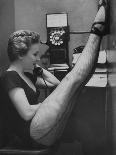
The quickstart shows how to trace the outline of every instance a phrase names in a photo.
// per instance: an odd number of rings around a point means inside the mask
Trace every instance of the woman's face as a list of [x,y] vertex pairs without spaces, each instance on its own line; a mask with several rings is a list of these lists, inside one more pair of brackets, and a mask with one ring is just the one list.
[[30,49],[27,54],[22,57],[22,60],[24,69],[28,70],[32,70],[34,66],[34,64],[38,62],[39,60],[40,62],[39,51],[39,44],[38,43],[36,44],[32,44],[30,48]]

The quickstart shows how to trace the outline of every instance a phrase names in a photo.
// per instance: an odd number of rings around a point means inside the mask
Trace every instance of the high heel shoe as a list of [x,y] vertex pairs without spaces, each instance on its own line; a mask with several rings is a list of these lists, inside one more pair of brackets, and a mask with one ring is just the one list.
[[[108,34],[110,34],[110,12],[109,1],[107,0],[100,0],[99,3],[98,8],[99,10],[102,5],[105,9],[105,20],[103,22],[99,22],[98,20],[98,22],[94,22],[91,28],[91,33],[95,34],[99,36],[104,36]],[[103,25],[103,30],[99,30],[101,29],[99,28],[95,25],[99,24]]]
[[110,34],[110,1],[108,0],[100,0],[98,6],[98,10],[102,5],[105,9],[105,14],[106,12],[105,19],[105,24],[104,35]]

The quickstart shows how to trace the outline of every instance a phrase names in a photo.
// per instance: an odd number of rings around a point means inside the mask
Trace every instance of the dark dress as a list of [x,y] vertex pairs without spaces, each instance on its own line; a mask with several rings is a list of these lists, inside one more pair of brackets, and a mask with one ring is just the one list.
[[[30,136],[30,124],[31,120],[27,121],[26,121],[20,116],[10,99],[8,95],[8,92],[12,89],[18,87],[23,88],[24,90],[30,105],[33,105],[38,104],[38,99],[39,93],[35,92],[32,88],[31,89],[28,85],[19,75],[16,71],[7,71],[3,73],[0,80],[1,84],[2,94],[2,103],[0,103],[2,107],[2,111],[4,118],[4,120],[6,128],[6,132],[11,134],[12,133],[19,137],[22,142],[29,146],[34,146],[38,145],[35,141],[34,142]],[[35,81],[32,74],[30,73],[25,73],[25,74],[35,85]]]

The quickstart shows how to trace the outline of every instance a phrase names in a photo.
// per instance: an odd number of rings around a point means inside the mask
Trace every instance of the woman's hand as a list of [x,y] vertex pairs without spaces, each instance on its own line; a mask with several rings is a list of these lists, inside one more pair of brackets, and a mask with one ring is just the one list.
[[60,81],[51,73],[45,69],[42,68],[42,75],[41,76],[37,76],[37,78],[36,85],[37,85],[41,88],[46,88],[46,83],[48,87],[55,87],[59,85]]

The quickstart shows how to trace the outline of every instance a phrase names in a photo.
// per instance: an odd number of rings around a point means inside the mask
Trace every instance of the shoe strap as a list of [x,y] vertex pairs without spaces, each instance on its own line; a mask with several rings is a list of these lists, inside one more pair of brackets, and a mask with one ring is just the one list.
[[90,33],[95,34],[99,36],[103,36],[104,35],[104,31],[100,31],[99,28],[98,28],[94,26],[98,24],[105,25],[105,22],[94,22],[92,26],[91,31]]
[[105,7],[107,3],[105,2],[107,1],[103,0],[101,4],[98,5],[98,9],[102,6],[104,6]]

